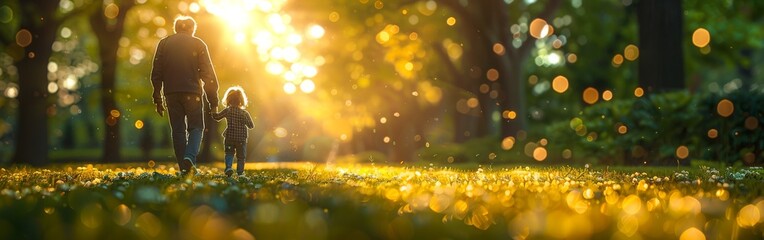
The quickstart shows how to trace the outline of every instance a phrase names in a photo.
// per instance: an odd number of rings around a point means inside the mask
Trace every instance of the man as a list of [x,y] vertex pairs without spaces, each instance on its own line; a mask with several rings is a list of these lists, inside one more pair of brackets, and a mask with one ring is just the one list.
[[218,84],[216,75],[211,62],[206,44],[200,39],[194,36],[196,29],[196,21],[190,17],[182,16],[175,19],[174,26],[175,34],[162,39],[157,46],[151,74],[151,80],[153,87],[153,98],[157,113],[163,117],[165,110],[165,102],[169,115],[174,151],[183,177],[194,169],[202,138],[204,127],[204,112],[202,99],[205,95],[210,107],[217,111],[218,101]]

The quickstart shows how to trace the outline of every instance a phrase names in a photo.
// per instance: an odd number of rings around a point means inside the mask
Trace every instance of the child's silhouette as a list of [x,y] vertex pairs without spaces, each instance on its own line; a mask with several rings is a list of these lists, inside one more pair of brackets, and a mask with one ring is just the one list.
[[247,98],[242,87],[236,86],[228,89],[225,94],[222,100],[223,104],[226,108],[219,112],[211,112],[213,120],[219,121],[226,117],[227,127],[223,134],[224,138],[225,154],[225,162],[226,166],[225,171],[226,175],[230,177],[233,173],[232,166],[232,162],[235,154],[237,161],[237,175],[242,176],[244,171],[244,164],[246,156],[246,143],[248,134],[247,130],[254,127],[250,114],[244,110],[247,104]]

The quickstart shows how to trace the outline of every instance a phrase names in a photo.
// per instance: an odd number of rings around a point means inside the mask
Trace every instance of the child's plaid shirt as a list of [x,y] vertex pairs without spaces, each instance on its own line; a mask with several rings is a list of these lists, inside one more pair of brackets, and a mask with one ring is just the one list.
[[248,112],[242,109],[234,107],[227,107],[219,113],[212,112],[212,118],[217,121],[219,121],[226,117],[227,121],[227,127],[224,132],[223,135],[225,139],[225,143],[245,143],[247,139],[248,134],[247,130],[254,127],[254,125],[250,115]]

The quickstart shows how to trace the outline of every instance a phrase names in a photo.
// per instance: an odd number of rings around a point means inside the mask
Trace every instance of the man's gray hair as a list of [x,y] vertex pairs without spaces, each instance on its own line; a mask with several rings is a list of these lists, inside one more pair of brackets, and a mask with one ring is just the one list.
[[180,16],[175,19],[174,24],[174,32],[176,33],[183,32],[188,33],[192,35],[194,35],[196,30],[196,23],[194,19],[192,17],[188,16]]

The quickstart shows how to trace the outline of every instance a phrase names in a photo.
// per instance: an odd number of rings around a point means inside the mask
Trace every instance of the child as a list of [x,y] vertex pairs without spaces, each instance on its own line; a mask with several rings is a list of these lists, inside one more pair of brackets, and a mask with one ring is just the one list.
[[250,114],[243,109],[247,106],[247,98],[243,89],[239,86],[229,87],[221,101],[226,108],[219,113],[211,112],[213,120],[219,121],[226,117],[227,127],[224,132],[225,162],[226,166],[225,170],[225,174],[229,177],[233,174],[232,163],[235,153],[237,160],[237,175],[243,176],[245,157],[246,159],[246,143],[248,134],[247,130],[254,127]]

